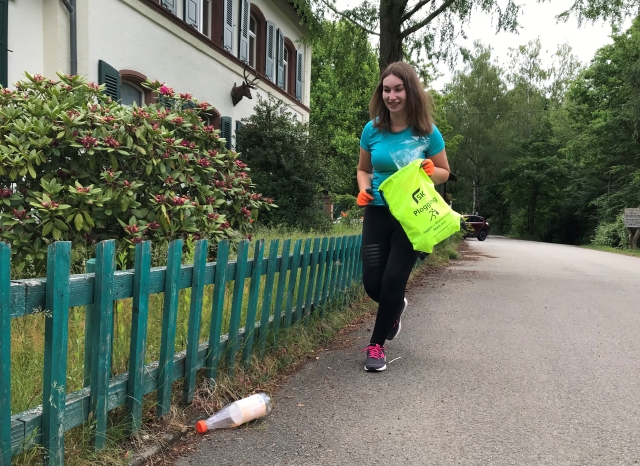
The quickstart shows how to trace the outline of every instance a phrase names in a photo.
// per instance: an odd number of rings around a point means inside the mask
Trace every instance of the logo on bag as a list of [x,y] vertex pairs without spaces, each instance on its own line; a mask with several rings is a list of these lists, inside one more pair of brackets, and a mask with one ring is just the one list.
[[421,188],[418,188],[417,190],[412,193],[412,198],[415,202],[416,204],[420,202],[419,201],[425,197],[425,195]]
[[[414,217],[424,212],[427,212],[431,214],[431,222],[433,218],[438,216],[439,212],[432,206],[437,203],[437,199],[438,198],[434,197],[428,201],[424,204],[413,211]],[[423,193],[420,199],[425,197]]]

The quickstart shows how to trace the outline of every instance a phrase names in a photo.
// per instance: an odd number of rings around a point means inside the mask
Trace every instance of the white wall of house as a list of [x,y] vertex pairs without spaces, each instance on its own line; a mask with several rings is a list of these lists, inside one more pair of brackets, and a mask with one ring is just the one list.
[[[77,0],[78,72],[92,81],[98,82],[98,61],[103,60],[118,70],[134,70],[145,75],[150,79],[164,82],[178,92],[188,92],[201,101],[206,101],[214,105],[221,116],[229,116],[235,121],[250,116],[257,101],[256,94],[266,97],[269,93],[284,101],[300,121],[308,121],[308,111],[293,98],[264,83],[258,83],[258,89],[252,91],[254,100],[243,99],[234,107],[230,95],[232,85],[242,83],[242,66],[140,0]],[[69,72],[69,15],[60,0],[12,0],[9,6],[9,44],[14,53],[9,53],[9,82],[19,80],[25,70],[54,78],[56,71]],[[268,21],[274,22],[295,45],[303,50],[305,59],[304,70],[303,102],[308,108],[310,91],[311,50],[299,42],[302,32],[298,17],[285,0],[254,0]],[[233,55],[237,56],[238,45],[240,0],[233,0],[234,40]],[[180,18],[183,1],[178,1]]]
[[43,74],[44,47],[43,36],[43,3],[39,0],[32,1],[16,0],[10,0],[8,7],[8,49],[12,51],[8,53],[8,80],[10,84],[23,79],[25,70],[31,74]]

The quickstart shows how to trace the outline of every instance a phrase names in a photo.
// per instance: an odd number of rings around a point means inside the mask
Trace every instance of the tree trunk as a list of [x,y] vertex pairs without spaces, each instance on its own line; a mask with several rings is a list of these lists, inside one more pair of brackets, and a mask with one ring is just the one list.
[[473,190],[472,211],[471,213],[474,214],[476,213],[477,203],[476,205],[477,200],[476,196],[477,192],[477,187],[476,189],[477,184],[475,178],[472,182],[473,186]]
[[406,4],[406,0],[380,0],[380,7],[379,11],[380,17],[380,37],[379,68],[381,74],[389,64],[403,59],[403,53],[401,33],[402,17]]

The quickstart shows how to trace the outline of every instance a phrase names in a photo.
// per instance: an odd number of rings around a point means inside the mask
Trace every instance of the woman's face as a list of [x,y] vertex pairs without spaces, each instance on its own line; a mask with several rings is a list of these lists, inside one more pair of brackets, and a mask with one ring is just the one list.
[[392,74],[383,79],[383,100],[391,114],[400,115],[403,113],[406,99],[406,93],[404,83],[400,78]]

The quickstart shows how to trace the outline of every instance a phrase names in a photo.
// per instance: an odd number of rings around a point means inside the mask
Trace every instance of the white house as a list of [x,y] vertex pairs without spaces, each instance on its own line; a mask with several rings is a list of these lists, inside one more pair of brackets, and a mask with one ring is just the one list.
[[[84,75],[91,81],[107,84],[107,92],[125,104],[150,102],[154,96],[139,85],[147,78],[164,82],[178,92],[188,92],[200,101],[206,101],[214,105],[218,113],[212,116],[213,123],[230,142],[239,120],[252,115],[257,93],[265,98],[269,92],[283,101],[300,121],[307,122],[309,118],[311,48],[299,41],[306,30],[293,6],[285,0],[125,0],[0,0],[0,83],[5,86],[23,78],[25,71],[55,78],[56,71]],[[258,78],[257,88],[252,90],[253,100],[243,99],[234,106],[231,96],[232,86],[242,84],[244,71],[251,80]]]

